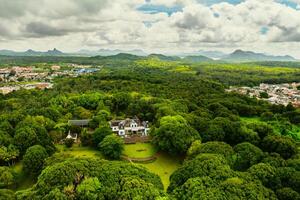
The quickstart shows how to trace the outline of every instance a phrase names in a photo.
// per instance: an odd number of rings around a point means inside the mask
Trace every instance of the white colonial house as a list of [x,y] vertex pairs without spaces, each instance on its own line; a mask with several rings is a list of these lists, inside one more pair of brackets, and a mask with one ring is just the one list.
[[114,132],[120,136],[123,137],[134,136],[132,135],[147,136],[148,134],[150,129],[148,123],[148,121],[141,121],[137,118],[132,119],[126,118],[128,119],[120,120],[114,120],[110,121],[110,126],[113,132]]

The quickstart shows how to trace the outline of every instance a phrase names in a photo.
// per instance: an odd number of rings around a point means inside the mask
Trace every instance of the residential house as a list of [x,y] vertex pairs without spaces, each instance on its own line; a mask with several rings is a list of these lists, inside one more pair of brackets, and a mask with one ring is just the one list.
[[128,117],[127,119],[121,120],[113,120],[110,122],[110,126],[113,132],[117,134],[122,137],[127,137],[135,135],[142,136],[147,136],[149,132],[150,128],[149,127],[148,121],[142,121],[137,118],[129,119]]

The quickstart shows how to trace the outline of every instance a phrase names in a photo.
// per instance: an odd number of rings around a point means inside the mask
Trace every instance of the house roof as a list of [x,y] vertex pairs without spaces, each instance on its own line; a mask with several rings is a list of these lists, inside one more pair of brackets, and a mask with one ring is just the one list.
[[132,119],[128,118],[123,120],[114,120],[110,121],[110,125],[113,126],[125,127],[129,127],[131,123],[135,123],[139,126],[143,126],[146,127],[148,126],[148,122],[146,121],[141,121],[136,117]]
[[84,120],[69,120],[68,123],[69,125],[78,126],[87,126],[89,124],[90,120],[91,119],[86,119]]

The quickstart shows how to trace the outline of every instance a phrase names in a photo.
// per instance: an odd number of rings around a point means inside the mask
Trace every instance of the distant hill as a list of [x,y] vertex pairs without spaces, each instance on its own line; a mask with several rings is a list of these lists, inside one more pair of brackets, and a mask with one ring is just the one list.
[[229,55],[225,53],[220,51],[212,51],[198,50],[200,51],[196,51],[188,53],[180,53],[176,55],[182,57],[183,57],[199,55],[207,57],[213,59],[217,60],[218,59],[224,58],[225,57]]
[[257,53],[250,51],[237,50],[230,54],[226,57],[222,59],[223,61],[234,62],[245,62],[264,61],[296,61],[296,59],[292,57],[287,55],[285,56],[278,56],[268,55],[261,53]]
[[188,56],[184,57],[183,61],[190,62],[209,62],[214,61],[214,60],[210,58],[205,56],[200,55],[198,56]]
[[147,57],[152,58],[157,58],[164,61],[180,61],[181,59],[180,57],[174,56],[168,56],[161,54],[151,54]]
[[77,52],[73,53],[74,55],[85,56],[110,56],[120,54],[120,53],[131,54],[139,56],[146,56],[147,54],[143,51],[138,49],[130,50],[121,50],[117,49],[113,50],[107,49],[101,49],[93,51],[89,50],[81,50]]
[[49,50],[45,52],[37,51],[33,51],[35,50],[30,49],[24,52],[19,52],[8,50],[0,50],[0,55],[9,56],[68,56],[69,54],[64,53],[60,51],[55,48],[53,50]]
[[108,60],[112,59],[117,60],[137,60],[142,58],[144,57],[140,56],[124,53],[120,53],[116,55],[106,56],[95,56],[90,58],[93,59],[97,59]]
[[199,54],[206,57],[216,59],[220,59],[227,56],[228,55],[220,51],[209,51],[199,50],[198,53]]

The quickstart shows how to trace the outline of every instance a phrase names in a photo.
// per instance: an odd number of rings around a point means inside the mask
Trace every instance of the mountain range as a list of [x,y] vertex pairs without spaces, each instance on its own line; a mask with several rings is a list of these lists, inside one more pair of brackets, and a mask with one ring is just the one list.
[[223,61],[234,62],[243,62],[262,61],[296,61],[296,59],[288,55],[284,56],[279,56],[269,55],[261,53],[257,53],[250,51],[237,50],[223,58],[222,59]]
[[31,49],[28,50],[24,52],[19,52],[8,50],[0,50],[0,55],[11,56],[64,56],[69,55],[60,51],[55,48],[53,50],[49,50],[45,52],[39,51],[35,51]]
[[24,52],[19,52],[8,50],[0,50],[0,55],[9,56],[84,56],[88,57],[93,56],[108,56],[108,57],[117,55],[128,54],[145,57],[146,56],[151,57],[155,57],[161,60],[172,61],[179,61],[179,60],[187,62],[212,62],[216,60],[220,62],[245,62],[268,61],[297,61],[296,59],[288,55],[284,56],[279,56],[269,55],[262,53],[258,53],[250,51],[237,50],[230,54],[226,54],[222,52],[216,51],[202,51],[202,50],[187,54],[175,55],[175,56],[159,54],[151,54],[149,55],[143,51],[138,49],[125,51],[117,49],[115,50],[104,49],[100,49],[96,51],[86,50],[81,50],[77,52],[71,53],[65,53],[55,48],[53,50],[49,50],[44,52],[40,51],[35,51],[30,49]]

